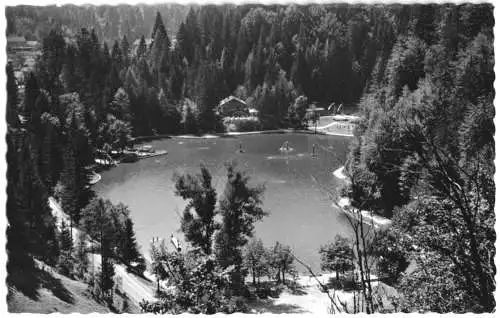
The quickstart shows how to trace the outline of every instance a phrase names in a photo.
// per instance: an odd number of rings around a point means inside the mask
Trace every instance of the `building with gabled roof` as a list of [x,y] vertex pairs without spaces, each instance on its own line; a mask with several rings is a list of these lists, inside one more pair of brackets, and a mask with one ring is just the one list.
[[224,117],[240,117],[249,115],[249,108],[246,102],[236,97],[231,95],[220,102],[217,108],[217,113]]

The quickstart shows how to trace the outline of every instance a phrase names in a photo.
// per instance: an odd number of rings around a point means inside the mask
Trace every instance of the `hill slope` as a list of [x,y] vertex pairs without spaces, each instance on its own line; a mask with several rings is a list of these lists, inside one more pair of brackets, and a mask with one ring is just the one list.
[[[10,287],[7,299],[7,303],[8,311],[12,313],[37,313],[44,314],[60,312],[61,313],[109,313],[114,312],[105,304],[97,301],[92,298],[88,290],[88,285],[80,281],[73,280],[69,278],[59,274],[50,267],[46,265],[39,263],[40,269],[37,276],[40,280],[41,288],[37,290],[35,294],[28,296],[21,292]],[[139,307],[130,300],[123,296],[115,294],[115,307],[118,303],[118,311],[122,311],[124,301],[127,300],[128,306],[127,313],[140,313]]]
[[159,4],[149,5],[141,4],[134,6],[128,5],[106,6],[99,6],[89,5],[79,6],[73,5],[37,7],[33,6],[18,6],[6,8],[7,28],[7,34],[23,36],[30,40],[41,40],[50,33],[51,28],[58,26],[65,30],[67,36],[74,35],[82,28],[94,29],[99,38],[110,44],[126,35],[131,43],[142,36],[149,37],[155,20],[156,12],[161,12],[169,37],[174,37],[181,22],[185,19],[190,7],[178,4]]

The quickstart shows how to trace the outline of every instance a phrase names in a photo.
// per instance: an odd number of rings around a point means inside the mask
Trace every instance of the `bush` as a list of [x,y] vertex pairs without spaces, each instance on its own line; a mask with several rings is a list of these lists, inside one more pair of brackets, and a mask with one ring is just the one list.
[[261,130],[261,124],[259,120],[254,118],[235,118],[231,120],[225,120],[224,123],[227,128],[228,132],[229,131],[248,132]]
[[237,131],[241,132],[256,131],[260,130],[261,129],[261,125],[259,121],[255,120],[244,120],[236,122],[236,127]]
[[229,314],[238,312],[241,313],[245,313],[249,312],[249,308],[244,297],[234,297],[229,300],[229,301],[226,307],[226,308],[225,312]]
[[350,274],[345,274],[339,275],[339,279],[333,278],[332,276],[328,282],[327,286],[330,290],[332,288],[336,290],[342,290],[347,291],[360,290],[361,288],[360,282],[355,280],[355,278],[352,273],[348,273]]
[[279,298],[280,294],[282,290],[282,288],[275,287],[271,287],[270,290],[270,297],[273,298]]
[[271,288],[269,287],[258,287],[255,292],[258,297],[262,299],[265,299],[271,296]]
[[390,230],[380,232],[376,232],[375,236],[372,242],[372,249],[371,254],[376,257],[377,261],[376,266],[377,274],[381,281],[389,285],[394,285],[398,283],[402,275],[409,265],[409,257],[407,254],[409,247],[402,243],[397,233]]
[[75,276],[73,275],[75,266],[73,258],[68,253],[64,253],[60,255],[57,266],[57,269],[59,273],[65,276],[72,278]]

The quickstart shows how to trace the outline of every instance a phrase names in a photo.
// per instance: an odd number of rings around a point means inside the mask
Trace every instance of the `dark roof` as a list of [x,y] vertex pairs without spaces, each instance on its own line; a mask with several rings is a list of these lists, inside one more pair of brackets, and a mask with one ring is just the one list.
[[219,104],[219,106],[223,106],[222,105],[227,103],[233,100],[235,100],[241,103],[246,105],[246,102],[234,96],[230,96],[222,100]]

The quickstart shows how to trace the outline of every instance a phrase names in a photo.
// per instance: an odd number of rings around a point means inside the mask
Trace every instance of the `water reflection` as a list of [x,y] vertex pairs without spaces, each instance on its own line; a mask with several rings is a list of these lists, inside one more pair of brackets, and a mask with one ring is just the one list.
[[[332,176],[332,172],[344,163],[350,137],[281,134],[277,135],[249,135],[236,138],[224,138],[207,140],[199,139],[186,139],[181,141],[173,139],[150,142],[154,148],[168,150],[169,154],[158,162],[153,158],[141,160],[136,163],[124,164],[103,173],[103,179],[94,187],[98,192],[115,202],[122,202],[129,205],[137,230],[137,237],[144,253],[148,253],[151,236],[167,237],[171,233],[176,233],[180,226],[179,216],[185,205],[183,201],[174,195],[174,185],[172,181],[174,174],[186,171],[198,172],[200,163],[206,165],[211,172],[219,195],[222,193],[225,180],[225,163],[229,161],[237,162],[239,168],[246,171],[251,177],[252,182],[267,185],[263,201],[265,209],[271,212],[270,216],[256,226],[256,235],[264,240],[266,245],[271,245],[277,241],[290,245],[297,255],[312,265],[314,269],[319,269],[319,246],[334,238],[336,234],[348,235],[349,231],[345,216],[331,207],[333,194],[336,190],[338,180]],[[280,153],[279,149],[286,140],[295,150],[287,155]],[[315,159],[311,156],[313,144],[317,146],[315,153]],[[238,152],[240,141],[245,152]]]

